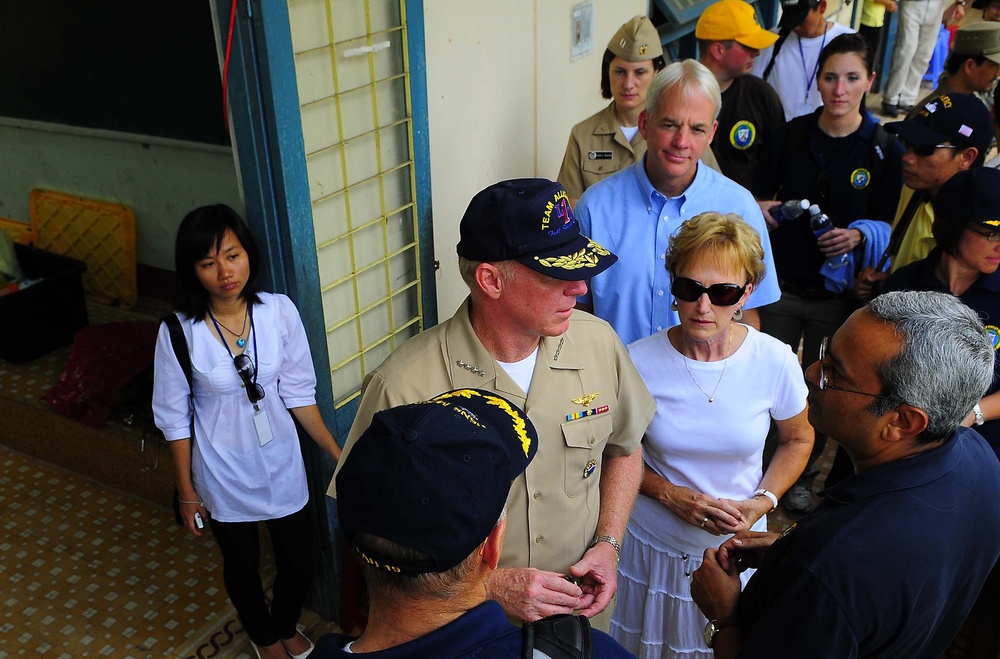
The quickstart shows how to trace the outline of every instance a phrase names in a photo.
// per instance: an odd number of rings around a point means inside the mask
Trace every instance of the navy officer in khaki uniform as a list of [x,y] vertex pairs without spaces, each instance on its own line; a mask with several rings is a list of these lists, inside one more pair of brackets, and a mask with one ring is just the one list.
[[[610,618],[608,609],[617,588],[616,568],[620,545],[642,475],[641,438],[654,413],[654,403],[619,339],[607,322],[575,309],[576,296],[587,290],[585,281],[610,267],[618,257],[581,234],[563,186],[544,179],[519,179],[494,184],[475,195],[460,224],[459,267],[471,293],[452,318],[407,341],[365,378],[359,409],[345,446],[342,465],[377,410],[423,400],[455,388],[479,388],[499,393],[523,408],[539,433],[539,448],[534,461],[513,483],[508,498],[507,535],[499,567],[486,584],[488,597],[499,601],[509,617],[529,620],[578,610],[590,617],[602,614],[593,626],[607,631]],[[328,494],[337,496],[332,482]]]
[[635,163],[646,151],[645,139],[638,133],[638,117],[644,106],[647,89],[655,73],[664,68],[665,64],[658,32],[646,16],[636,16],[622,26],[611,39],[602,59],[601,84],[602,97],[612,100],[607,107],[575,126],[572,130],[558,177],[559,182],[564,185],[573,205],[589,186]]

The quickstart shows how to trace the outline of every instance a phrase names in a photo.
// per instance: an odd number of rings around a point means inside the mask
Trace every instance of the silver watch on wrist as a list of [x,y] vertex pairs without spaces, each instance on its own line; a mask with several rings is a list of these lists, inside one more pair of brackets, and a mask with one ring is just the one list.
[[722,629],[737,624],[734,618],[726,618],[724,619],[720,619],[710,620],[706,625],[703,631],[704,639],[706,644],[709,648],[713,648],[717,635]]
[[978,427],[983,425],[986,420],[983,412],[978,402],[974,406],[973,411],[975,418],[974,425]]

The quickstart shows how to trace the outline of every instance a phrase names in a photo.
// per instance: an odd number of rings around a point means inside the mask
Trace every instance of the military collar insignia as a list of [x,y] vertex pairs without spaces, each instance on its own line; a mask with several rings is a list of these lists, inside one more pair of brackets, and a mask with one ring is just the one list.
[[460,368],[463,368],[471,373],[484,377],[488,374],[483,370],[473,365],[462,360],[457,360],[456,363]]

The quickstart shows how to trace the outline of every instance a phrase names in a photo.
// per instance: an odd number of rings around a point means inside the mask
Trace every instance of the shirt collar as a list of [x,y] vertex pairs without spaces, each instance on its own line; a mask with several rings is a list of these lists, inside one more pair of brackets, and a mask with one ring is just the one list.
[[[638,187],[647,206],[648,211],[661,208],[667,197],[655,188],[648,177],[645,168],[648,151],[633,167]],[[695,176],[688,188],[680,195],[676,197],[682,204],[689,196],[697,194],[700,187],[706,185],[705,181],[709,174],[705,171],[709,168],[699,159]]]
[[967,450],[965,445],[972,439],[966,435],[975,432],[967,428],[960,428],[942,445],[911,457],[892,461],[869,469],[859,474],[852,475],[820,494],[827,500],[840,504],[847,504],[894,491],[904,490],[923,485],[939,478],[954,468],[962,456],[963,451]]
[[[445,349],[453,387],[491,389],[515,399],[524,399],[524,393],[487,350],[476,335],[470,321],[471,297],[467,297],[448,326]],[[536,370],[541,363],[552,369],[583,369],[579,352],[566,332],[558,337],[542,337],[536,363]]]

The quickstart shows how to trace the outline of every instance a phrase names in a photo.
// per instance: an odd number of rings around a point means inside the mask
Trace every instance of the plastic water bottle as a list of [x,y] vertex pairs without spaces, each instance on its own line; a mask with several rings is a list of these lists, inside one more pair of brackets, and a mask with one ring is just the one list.
[[773,219],[779,223],[800,218],[810,207],[810,203],[808,199],[803,199],[799,200],[789,200],[773,207],[769,211]]
[[[817,239],[834,228],[834,225],[828,216],[822,212],[818,205],[813,204],[809,207],[810,223],[810,227]],[[831,256],[826,259],[825,267],[837,269],[845,266],[848,261],[848,257],[846,253],[838,256]]]

